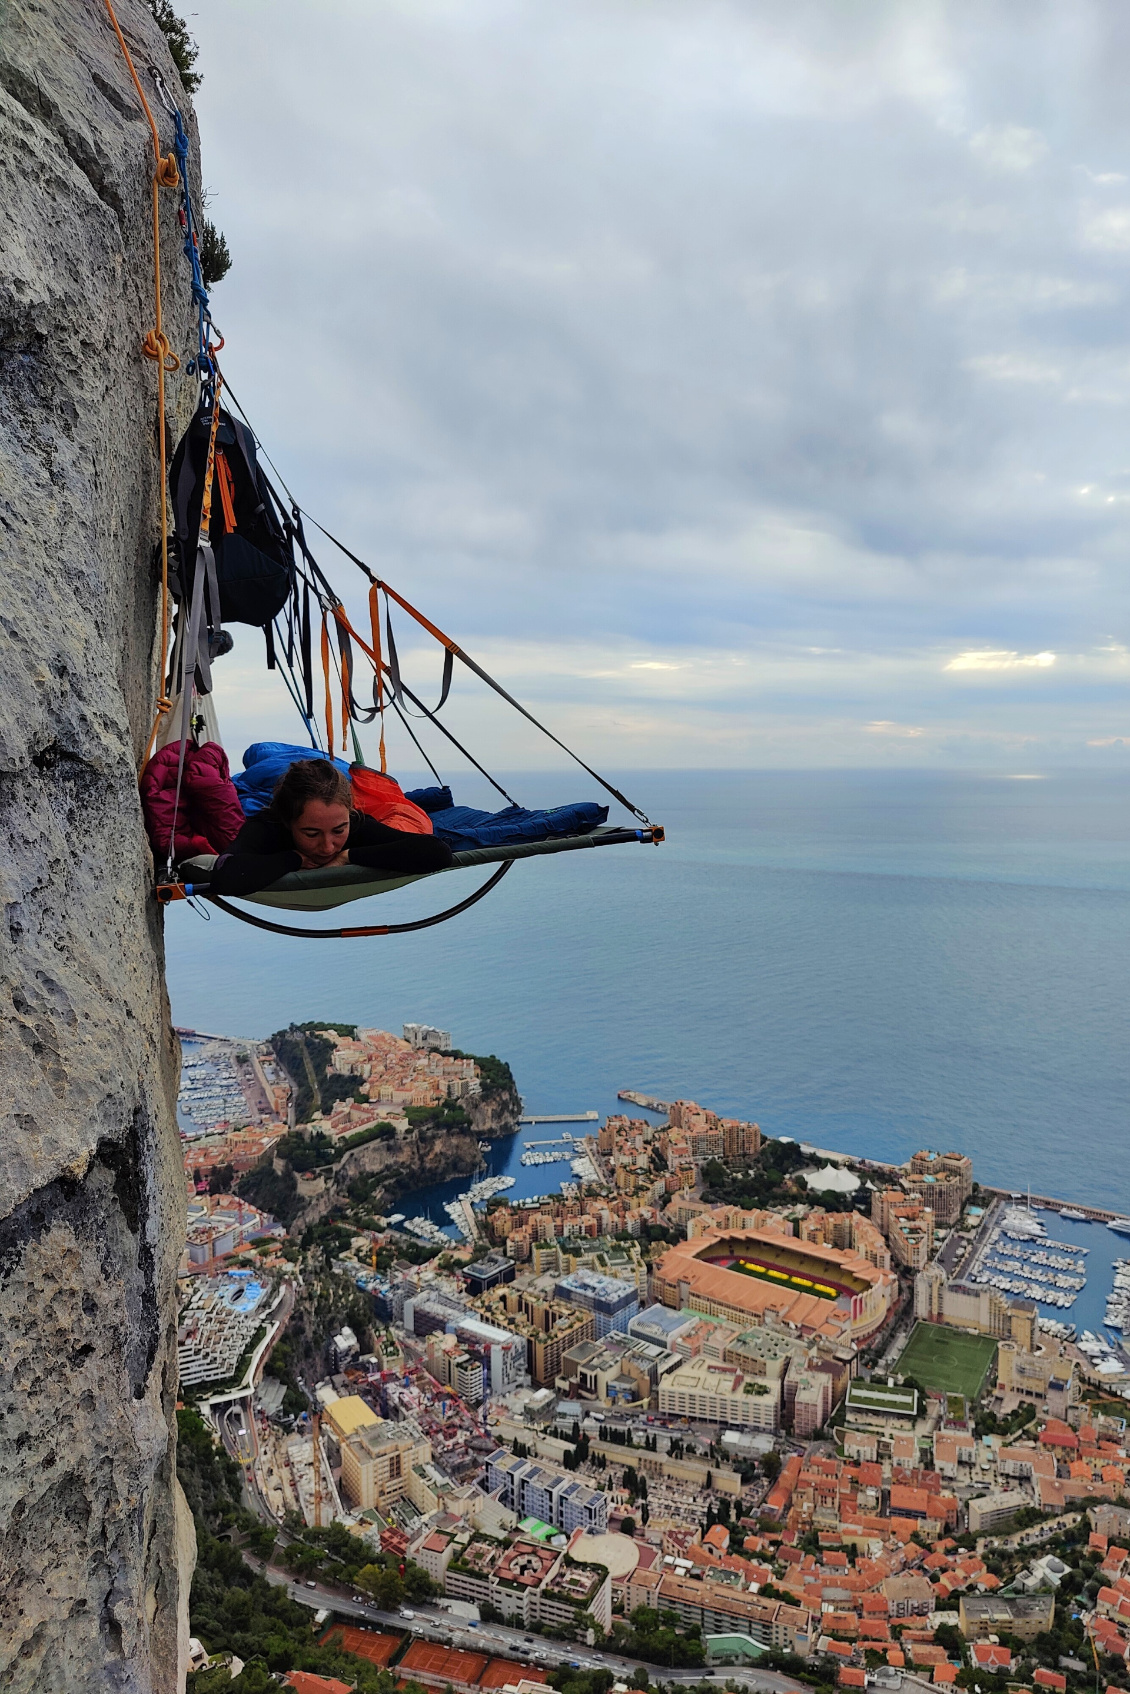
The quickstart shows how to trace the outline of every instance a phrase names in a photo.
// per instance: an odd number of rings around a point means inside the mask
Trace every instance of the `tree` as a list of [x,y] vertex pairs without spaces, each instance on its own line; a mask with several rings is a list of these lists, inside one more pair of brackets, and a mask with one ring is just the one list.
[[382,1565],[368,1564],[358,1571],[355,1579],[359,1588],[370,1594],[382,1610],[394,1610],[403,1597],[404,1586],[397,1572]]
[[210,289],[225,278],[231,266],[231,255],[224,235],[210,219],[204,219],[200,235],[200,258],[202,277],[205,287]]
[[198,49],[184,21],[174,10],[169,0],[148,0],[150,12],[165,38],[179,78],[186,93],[190,95],[196,92],[202,83],[202,77],[194,68],[198,55]]
[[646,1668],[639,1665],[630,1675],[628,1681],[628,1686],[635,1689],[644,1690],[648,1689],[650,1681],[649,1674]]
[[622,1520],[621,1527],[621,1533],[631,1537],[635,1536],[637,1528],[636,1520],[631,1517],[626,1517]]
[[234,1166],[229,1163],[222,1166],[216,1167],[211,1174],[208,1185],[208,1191],[210,1195],[220,1195],[230,1193],[234,1174]]

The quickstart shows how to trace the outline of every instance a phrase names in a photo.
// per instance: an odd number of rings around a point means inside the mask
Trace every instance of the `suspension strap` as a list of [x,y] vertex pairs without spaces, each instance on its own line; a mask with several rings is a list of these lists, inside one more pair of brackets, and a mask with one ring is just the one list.
[[[403,693],[433,725],[488,782],[499,793],[512,805],[519,804],[460,742],[441,720],[402,682],[401,687]],[[343,606],[338,602],[332,606],[334,616],[346,629],[374,664],[378,663],[375,653],[349,622]],[[393,694],[392,703],[405,728],[409,727],[406,717]],[[422,753],[419,742],[409,728],[413,740]],[[424,755],[430,769],[436,774],[431,762]],[[384,664],[383,669],[388,673],[389,667]]]
[[[347,557],[364,573],[372,585],[378,586],[387,597],[396,601],[411,617],[494,691],[572,759],[646,827],[652,827],[650,819],[613,785],[592,768],[543,724],[479,665],[457,644],[386,582],[376,576],[364,562],[315,519],[311,517],[311,522]],[[431,713],[426,713],[439,728],[444,729]]]
[[335,744],[335,737],[331,682],[329,633],[326,612],[322,611],[321,654],[325,686],[325,718],[328,755],[332,760]]
[[379,590],[374,583],[369,590],[369,604],[374,666],[374,701],[380,721],[379,755],[381,772],[387,775],[385,729],[384,686],[382,667],[379,607]]
[[[386,589],[386,630],[388,650],[388,665],[394,698],[403,706],[404,691],[401,679],[398,657],[391,621],[391,615]],[[440,699],[433,711],[437,713],[442,709],[449,695],[453,673],[453,650],[449,647],[445,647]]]
[[177,774],[165,877],[171,880],[175,855],[175,839],[188,737],[192,721],[192,703],[199,671],[201,685],[205,692],[212,691],[207,632],[204,605],[207,590],[211,615],[218,617],[219,597],[214,555],[209,541],[212,492],[220,411],[218,400],[220,381],[218,377],[208,444],[189,621],[182,653],[181,691],[182,702]]

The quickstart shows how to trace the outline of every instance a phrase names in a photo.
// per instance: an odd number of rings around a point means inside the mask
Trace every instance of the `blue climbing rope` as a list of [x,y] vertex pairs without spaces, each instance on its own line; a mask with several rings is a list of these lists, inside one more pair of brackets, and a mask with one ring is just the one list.
[[202,389],[209,395],[213,388],[216,375],[215,355],[223,345],[222,335],[217,345],[212,339],[214,326],[211,315],[209,295],[203,281],[196,225],[189,183],[188,159],[190,143],[180,110],[171,99],[159,72],[153,71],[154,78],[161,101],[172,118],[175,130],[174,147],[181,183],[181,202],[178,212],[178,221],[182,231],[184,251],[190,263],[192,300],[197,312],[197,352],[187,366],[188,373],[196,373]]

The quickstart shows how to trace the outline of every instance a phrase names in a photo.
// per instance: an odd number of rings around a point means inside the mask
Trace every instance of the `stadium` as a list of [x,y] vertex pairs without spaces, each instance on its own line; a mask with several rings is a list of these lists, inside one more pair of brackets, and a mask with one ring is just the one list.
[[897,1280],[891,1271],[878,1269],[861,1255],[768,1232],[748,1231],[713,1231],[673,1247],[661,1258],[656,1277],[657,1296],[665,1305],[699,1311],[745,1325],[763,1323],[768,1314],[809,1334],[822,1334],[856,1342],[863,1341],[881,1327],[897,1297]]

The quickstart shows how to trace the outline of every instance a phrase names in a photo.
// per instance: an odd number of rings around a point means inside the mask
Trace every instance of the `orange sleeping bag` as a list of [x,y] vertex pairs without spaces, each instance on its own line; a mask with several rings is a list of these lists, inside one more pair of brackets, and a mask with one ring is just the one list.
[[405,796],[399,784],[391,777],[366,767],[354,764],[349,768],[355,808],[390,828],[407,833],[434,834],[432,820],[426,812]]

